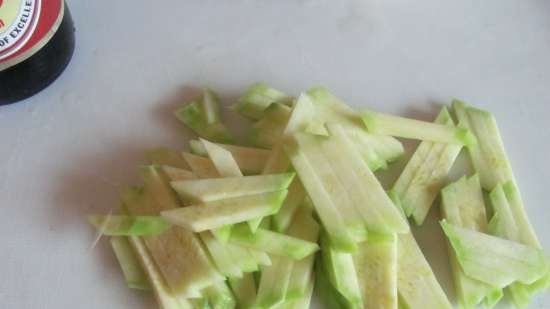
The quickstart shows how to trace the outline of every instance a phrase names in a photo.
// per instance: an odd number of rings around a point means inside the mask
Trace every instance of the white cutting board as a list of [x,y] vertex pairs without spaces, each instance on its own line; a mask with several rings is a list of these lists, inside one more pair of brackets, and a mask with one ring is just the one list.
[[[217,90],[228,105],[250,82],[265,81],[294,95],[313,85],[324,85],[355,107],[367,106],[381,110],[428,120],[434,117],[440,105],[456,97],[492,110],[497,118],[532,222],[545,248],[550,251],[550,207],[548,203],[550,138],[550,1],[480,0],[443,1],[439,0],[412,1],[398,0],[316,1],[310,0],[276,1],[245,0],[223,1],[186,1],[74,0],[69,2],[77,27],[77,50],[69,68],[56,83],[40,94],[22,103],[0,108],[0,307],[9,309],[34,308],[125,309],[154,308],[151,296],[126,289],[112,253],[104,241],[91,251],[94,233],[84,220],[87,214],[107,210],[116,205],[118,185],[137,181],[135,166],[143,161],[143,150],[158,145],[183,147],[190,135],[178,125],[171,115],[172,109],[196,93],[197,87],[208,85]],[[444,244],[434,221],[420,231],[424,251],[453,299]],[[530,308],[550,308],[550,295],[537,296]],[[239,118],[229,117],[234,128]]]

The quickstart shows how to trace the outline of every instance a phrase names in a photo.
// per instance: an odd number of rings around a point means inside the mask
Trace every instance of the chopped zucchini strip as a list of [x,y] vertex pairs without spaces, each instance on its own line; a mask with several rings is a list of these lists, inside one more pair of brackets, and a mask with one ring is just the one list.
[[389,163],[398,159],[404,152],[403,145],[396,139],[390,136],[370,134],[366,130],[359,114],[331,93],[326,89],[321,87],[317,87],[306,91],[314,104],[315,116],[306,130],[306,132],[318,135],[329,135],[324,124],[329,123],[336,123],[345,127],[349,136],[355,143],[355,145],[363,156],[372,171],[386,168]]
[[161,169],[168,178],[172,181],[176,181],[194,179],[196,178],[195,174],[191,171],[184,169],[176,168],[171,166],[163,165],[159,167],[161,168]]
[[220,176],[211,160],[207,158],[189,153],[185,152],[182,152],[182,156],[189,166],[197,178],[215,178]]
[[330,193],[326,190],[325,185],[303,151],[295,140],[289,140],[285,145],[285,150],[289,157],[304,187],[308,193],[318,215],[331,240],[332,245],[340,250],[349,251],[354,251],[356,247],[355,241],[348,229],[341,214],[332,200]]
[[[397,180],[393,187],[393,191],[399,196],[407,216],[412,217],[418,226],[422,224],[445,181],[450,170],[462,147],[461,145],[452,144],[436,143],[429,141],[422,141]],[[433,123],[454,127],[454,124],[446,108],[444,107]]]
[[[306,289],[303,295],[297,299],[291,300],[286,299],[285,302],[278,305],[273,308],[275,309],[305,309],[310,308],[310,305],[313,294],[314,286],[314,282],[313,277],[310,277]],[[329,308],[334,308],[332,307],[326,307]]]
[[146,274],[139,261],[134,250],[126,237],[122,236],[115,236],[110,238],[110,242],[116,257],[122,270],[126,282],[129,288],[144,290],[150,290],[151,286]]
[[387,135],[406,138],[430,141],[433,142],[446,143],[470,146],[476,145],[476,138],[468,129],[462,128],[455,128],[440,124],[433,123],[380,113],[365,109],[362,113],[362,119],[369,132],[376,134]]
[[248,273],[241,278],[229,278],[229,284],[232,290],[237,302],[237,307],[240,309],[249,309],[253,308],[254,303],[256,299],[257,293],[254,278],[252,273]]
[[474,279],[484,282],[493,286],[503,288],[516,281],[525,284],[531,284],[540,279],[547,273],[550,266],[547,259],[542,250],[531,247],[512,241],[456,226],[442,220],[441,225],[454,250],[458,261],[462,269],[466,275]]
[[179,152],[176,151],[169,148],[162,147],[147,151],[147,158],[151,164],[156,165],[164,165],[186,170],[189,169],[189,165],[186,162],[182,157]]
[[[261,173],[271,152],[265,149],[234,145],[217,143],[217,145],[230,152],[240,169],[245,174],[257,174]],[[196,140],[190,140],[189,144],[192,152],[197,155],[206,156],[207,154],[206,150],[200,141]]]
[[89,223],[98,229],[103,235],[114,236],[136,236],[157,235],[163,233],[170,228],[170,224],[160,216],[137,216],[115,215],[92,215],[88,217]]
[[[453,307],[449,301],[415,239],[411,231],[409,233],[397,235],[397,267],[398,309],[452,309]],[[392,200],[397,209],[402,210],[402,206],[398,195],[391,191],[388,194]],[[402,217],[406,218],[404,212],[401,212]]]
[[379,308],[392,309],[397,309],[398,304],[397,281],[397,239],[396,234],[384,235],[379,235],[369,234],[368,239],[358,245],[358,251],[352,255],[356,271],[364,309],[375,309]]
[[319,246],[315,243],[307,241],[291,236],[262,229],[258,229],[255,233],[251,232],[249,228],[238,224],[234,229],[229,242],[235,244],[265,252],[274,255],[288,257],[295,260],[300,260],[312,254],[318,250]]
[[[356,200],[356,207],[362,215],[367,227],[369,231],[383,233],[404,233],[409,231],[409,226],[395,207],[380,183],[353,147],[352,141],[350,140],[342,126],[329,124],[327,127],[332,136],[328,139],[326,144],[322,145],[326,155],[333,164],[338,166],[336,171],[348,186],[349,196],[353,198],[362,197],[362,199]],[[343,157],[337,155],[337,149],[341,150],[350,155],[347,160]]]
[[[441,191],[442,207],[443,217],[450,223],[465,228],[486,233],[487,227],[487,220],[483,195],[478,176],[476,175],[468,179],[464,177],[457,181],[447,186]],[[479,305],[485,302],[487,308],[491,308],[502,298],[503,294],[502,289],[474,279],[466,275],[461,268],[457,257],[450,246],[449,254],[458,302],[462,308],[475,308]]]
[[234,309],[236,306],[236,300],[226,282],[221,282],[206,288],[202,292],[203,296],[209,301],[210,306],[214,309]]
[[281,205],[287,194],[287,190],[282,190],[260,194],[247,195],[239,197],[217,200],[201,204],[188,206],[181,208],[162,211],[161,214],[167,221],[195,232],[200,232],[219,228],[229,224],[234,224],[265,216],[271,215],[277,212]]
[[[184,297],[191,297],[204,288],[224,279],[212,264],[199,239],[192,233],[176,227],[172,227],[164,233],[156,236],[143,237],[144,242],[164,277],[168,285],[175,294]],[[123,194],[123,201],[130,215],[158,215],[161,211],[181,206],[177,200],[177,196],[171,190],[166,179],[153,167],[148,166],[139,169],[145,184],[144,190],[132,189],[126,190]]]
[[261,119],[264,115],[266,109],[274,103],[290,104],[292,98],[284,93],[263,83],[254,83],[246,91],[238,100],[236,104],[232,108],[239,113],[244,116],[251,119]]
[[174,295],[174,291],[171,290],[167,284],[146,246],[142,238],[138,236],[129,236],[128,239],[130,244],[134,250],[139,261],[148,278],[154,293],[156,299],[161,309],[193,309],[192,305],[185,299]]
[[400,307],[412,309],[452,309],[453,307],[449,301],[417,243],[411,232],[406,234],[398,234],[397,246],[398,258],[398,270],[397,274],[398,278],[398,285],[399,303]]
[[292,108],[286,105],[278,103],[274,103],[267,108],[264,113],[264,117],[253,124],[248,133],[248,139],[251,144],[258,147],[270,149],[277,144],[283,133],[289,118],[292,112]]
[[355,267],[352,255],[353,254],[337,251],[330,246],[329,240],[324,233],[321,236],[321,251],[325,265],[329,275],[329,279],[332,284],[345,298],[352,308],[363,308],[363,305],[361,295],[361,290],[357,276],[358,274]]
[[241,261],[236,260],[229,250],[224,244],[214,237],[212,233],[208,232],[204,232],[199,234],[199,236],[208,251],[209,252],[213,262],[216,266],[220,273],[226,277],[233,278],[241,278],[243,275],[243,270],[242,266]]
[[274,230],[278,232],[283,232],[287,230],[291,223],[296,212],[299,207],[304,201],[306,195],[305,190],[303,186],[298,177],[295,177],[291,183],[288,188],[288,194],[279,211],[272,218],[272,222]]
[[226,143],[232,143],[234,140],[227,128],[222,124],[219,109],[219,101],[215,94],[210,89],[204,89],[202,95],[183,105],[183,106],[176,110],[175,115],[179,121],[200,136],[217,142]]
[[324,260],[321,254],[319,254],[315,262],[315,287],[318,291],[319,296],[321,297],[322,302],[326,308],[337,309],[347,309],[351,308],[350,304],[342,294],[334,287],[330,281],[328,270],[326,268],[327,263]]
[[[293,265],[294,265],[293,260],[283,256],[274,256],[272,259],[273,263],[271,266],[267,267],[262,270],[258,289],[258,293],[255,304],[255,308],[271,308],[284,302],[287,291]],[[261,232],[259,229],[256,234]]]
[[248,195],[255,195],[277,191],[285,190],[290,184],[295,175],[294,173],[285,173],[281,174],[262,175],[238,177],[231,177],[207,179],[202,179],[178,181],[171,182],[172,186],[183,200],[194,202],[207,202],[240,197]]
[[[502,195],[492,201],[495,215],[490,221],[492,234],[541,249],[541,245],[529,220],[509,161],[507,157],[497,123],[493,115],[487,111],[469,106],[458,100],[453,100],[453,108],[461,125],[471,130],[476,136],[479,142],[475,147],[469,147],[468,151],[474,167],[479,175],[482,187],[489,191],[498,190],[498,185],[502,186],[504,192],[506,204]],[[529,286],[523,286],[519,283],[514,283],[509,289],[514,303],[518,306],[525,306],[533,294],[550,286],[550,271],[545,276]],[[505,224],[510,222],[510,214],[514,220],[513,225]]]
[[[299,261],[295,261],[289,280],[289,284],[286,299],[289,300],[303,298],[307,293],[308,286],[311,281],[311,277],[313,273],[313,269],[315,257],[314,255],[310,255]],[[317,243],[319,237],[320,227],[313,217],[312,214],[312,206],[302,205],[294,217],[292,224],[288,230],[288,235],[314,243]]]

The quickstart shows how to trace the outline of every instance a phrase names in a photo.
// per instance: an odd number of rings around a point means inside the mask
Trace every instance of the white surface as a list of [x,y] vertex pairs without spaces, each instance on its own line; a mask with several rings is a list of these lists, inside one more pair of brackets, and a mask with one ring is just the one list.
[[[92,251],[93,231],[85,222],[86,214],[105,210],[117,204],[117,185],[136,181],[135,165],[143,161],[142,150],[159,145],[184,146],[188,135],[170,115],[175,106],[193,94],[193,89],[206,84],[217,90],[228,103],[250,83],[261,80],[294,94],[312,85],[325,85],[351,104],[428,119],[436,114],[438,105],[457,97],[492,110],[496,115],[532,221],[545,248],[550,250],[550,209],[547,204],[550,146],[550,1],[480,0],[445,1],[437,0],[411,2],[402,0],[320,1],[212,1],[83,1],[72,0],[69,4],[76,22],[78,46],[70,67],[54,85],[35,97],[17,105],[0,107],[0,245],[0,308],[154,308],[151,297],[126,289],[113,256],[104,242]],[[426,253],[449,291],[448,272],[442,241],[426,246]],[[550,297],[547,293],[538,297],[530,308],[550,308]],[[440,237],[433,223],[421,231],[424,240]]]

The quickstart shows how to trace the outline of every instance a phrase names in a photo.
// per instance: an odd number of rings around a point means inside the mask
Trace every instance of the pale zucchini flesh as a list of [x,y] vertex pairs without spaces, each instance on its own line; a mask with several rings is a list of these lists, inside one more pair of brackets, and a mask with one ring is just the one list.
[[[164,233],[156,236],[143,237],[144,242],[168,284],[173,291],[179,295],[190,296],[203,288],[222,280],[223,278],[212,264],[199,239],[192,233],[176,227],[172,227]],[[126,191],[123,195],[124,203],[130,215],[158,215],[161,211],[179,206],[177,199],[171,191],[166,179],[153,167],[144,167],[139,170],[145,182],[145,187],[142,191],[134,189]]]
[[234,140],[229,131],[222,123],[220,117],[218,100],[215,94],[209,89],[204,89],[201,96],[192,100],[176,110],[175,115],[179,121],[200,136],[217,142],[228,143],[232,143]]
[[[313,271],[315,257],[313,254],[295,262],[289,280],[289,284],[286,299],[289,300],[303,297],[307,292],[308,285],[310,284]],[[294,217],[292,224],[288,230],[288,235],[314,243],[318,242],[320,230],[320,226],[315,220],[312,215],[312,209],[307,205],[302,205]]]
[[317,175],[316,171],[310,163],[302,150],[298,146],[295,141],[289,140],[285,145],[285,151],[288,155],[302,183],[308,194],[323,225],[326,230],[332,244],[337,249],[347,251],[354,251],[356,248],[355,240],[349,232],[340,213],[332,201],[330,195],[325,189],[322,181]]
[[457,257],[458,262],[466,275],[474,279],[484,282],[493,286],[503,288],[514,282],[518,282],[526,284],[531,284],[540,279],[546,274],[550,266],[547,259],[542,250],[523,245],[519,243],[453,225],[443,220],[441,223],[443,229],[452,246]]
[[229,278],[229,284],[234,295],[236,299],[237,305],[239,309],[249,309],[253,308],[254,303],[256,299],[257,293],[256,287],[253,275],[249,273],[240,278]]
[[330,245],[327,238],[322,234],[320,243],[321,242],[323,261],[328,272],[330,281],[332,284],[350,304],[352,308],[362,308],[363,306],[361,294],[361,290],[357,276],[358,275],[353,260],[352,254],[334,250]]
[[[259,148],[217,143],[216,145],[221,147],[230,152],[244,174],[257,174],[261,173],[271,152],[268,150]],[[207,154],[206,150],[200,141],[196,140],[190,140],[189,144],[192,152],[197,155],[206,156]]]
[[[452,224],[473,230],[484,232],[487,230],[487,221],[483,193],[480,185],[478,176],[475,175],[470,178],[463,177],[459,180],[445,187],[441,192],[442,206],[442,212],[445,219]],[[484,303],[486,308],[491,308],[502,298],[503,292],[501,288],[485,283],[467,276],[461,268],[457,257],[451,246],[449,246],[449,255],[455,286],[458,302],[463,309],[474,308]]]
[[439,124],[380,113],[365,109],[362,113],[362,119],[369,132],[376,134],[387,135],[406,138],[431,141],[434,142],[456,144],[470,146],[478,144],[475,137],[467,128],[454,128]]
[[330,125],[329,123],[328,128],[333,137],[334,145],[339,145],[341,150],[349,154],[348,167],[349,173],[354,173],[356,178],[363,184],[363,190],[358,189],[350,193],[352,195],[361,193],[364,198],[364,204],[356,206],[361,210],[365,217],[374,213],[380,218],[378,222],[373,222],[372,226],[369,230],[385,234],[388,233],[405,233],[409,231],[408,224],[398,211],[378,180],[370,170],[364,161],[360,157],[358,152],[352,147],[352,142],[346,134],[344,128],[338,125]]
[[282,256],[276,256],[272,258],[274,263],[270,266],[263,269],[261,275],[258,290],[257,298],[255,304],[255,308],[259,308],[266,309],[271,308],[284,302],[287,291],[291,273],[294,264],[292,259]]
[[170,224],[162,218],[158,216],[138,216],[116,215],[90,215],[88,218],[88,222],[96,228],[101,234],[111,236],[133,236],[156,235],[161,234],[170,228]]
[[397,309],[398,303],[397,280],[397,238],[396,234],[384,235],[377,235],[369,234],[369,238],[358,245],[358,251],[352,255],[356,271],[364,309],[376,309],[380,308],[391,309]]
[[[397,180],[393,187],[393,191],[398,194],[400,198],[407,216],[412,217],[418,225],[422,224],[445,181],[446,177],[450,170],[462,147],[460,145],[437,143],[429,141],[422,141]],[[443,108],[433,123],[454,127],[454,124],[446,108]]]
[[146,155],[151,164],[158,165],[164,165],[182,169],[189,169],[189,167],[185,160],[182,158],[179,152],[169,148],[161,147],[147,151]]
[[128,287],[135,289],[146,290],[150,290],[151,286],[148,277],[140,264],[139,259],[136,255],[136,253],[129,242],[128,238],[123,236],[115,236],[110,238],[110,242],[123,274]]
[[213,285],[204,289],[201,294],[202,294],[204,298],[208,299],[210,306],[214,309],[232,309],[236,308],[236,301],[234,297],[232,292],[228,286],[226,282],[221,282]]
[[281,174],[259,175],[254,176],[234,177],[177,181],[170,182],[173,188],[180,196],[184,200],[192,202],[207,202],[240,197],[248,195],[255,195],[277,191],[284,190],[289,186],[295,174],[293,173],[283,173]]
[[233,198],[221,199],[181,208],[162,211],[161,214],[167,221],[195,232],[217,229],[230,224],[234,224],[253,219],[271,215],[277,212],[281,205],[287,194],[286,190],[277,191],[260,194],[247,195]]
[[291,97],[282,92],[263,83],[257,83],[250,86],[233,107],[233,109],[242,115],[252,119],[260,119],[264,116],[264,112],[272,103],[280,103],[287,104],[291,101]]
[[229,242],[239,245],[266,252],[273,255],[288,257],[295,260],[300,260],[316,252],[320,248],[315,242],[311,242],[287,235],[263,229],[259,229],[253,233],[245,226],[235,226]]
[[128,239],[130,244],[135,251],[138,259],[149,280],[156,299],[161,309],[192,309],[191,304],[184,299],[180,299],[173,295],[173,293],[168,286],[165,280],[158,269],[141,237],[137,236],[130,236]]

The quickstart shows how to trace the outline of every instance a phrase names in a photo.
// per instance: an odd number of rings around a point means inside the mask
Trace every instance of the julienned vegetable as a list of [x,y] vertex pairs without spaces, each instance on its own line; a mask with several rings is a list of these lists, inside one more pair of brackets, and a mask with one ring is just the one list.
[[[550,285],[550,262],[544,253],[529,221],[494,118],[491,114],[454,100],[453,107],[457,123],[445,107],[433,123],[389,115],[367,110],[356,112],[324,88],[315,87],[294,98],[264,84],[253,84],[232,108],[253,122],[247,136],[252,146],[235,144],[233,136],[222,121],[218,97],[212,90],[205,89],[202,95],[176,110],[176,117],[200,137],[190,141],[191,153],[158,148],[148,152],[149,165],[138,168],[145,185],[124,189],[119,213],[111,215],[91,215],[88,220],[102,235],[111,236],[111,243],[129,288],[153,291],[161,309],[305,309],[309,307],[314,287],[319,290],[327,309],[451,309],[451,304],[410,230],[407,216],[421,226],[440,191],[442,202],[442,231],[447,238],[457,300],[461,308],[494,307],[507,292],[517,307],[526,307],[533,295]],[[374,173],[381,169],[388,169],[405,151],[396,137],[420,139],[420,144],[390,191],[386,192]],[[468,151],[477,174],[451,182],[447,176],[462,148]],[[490,211],[486,212],[485,200],[490,202]],[[489,192],[486,200],[482,188]]]

